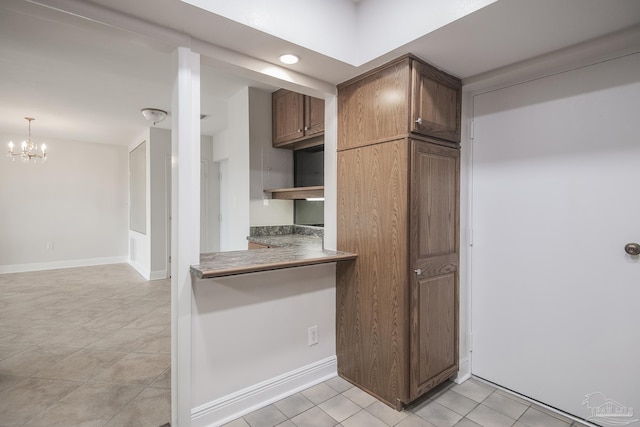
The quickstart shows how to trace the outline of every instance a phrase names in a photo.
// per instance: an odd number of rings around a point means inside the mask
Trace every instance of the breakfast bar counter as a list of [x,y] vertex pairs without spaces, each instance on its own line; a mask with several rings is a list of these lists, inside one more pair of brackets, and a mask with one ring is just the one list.
[[228,276],[287,268],[351,260],[357,259],[357,254],[324,249],[319,245],[305,245],[301,246],[280,247],[276,248],[210,253],[201,254],[200,264],[191,267],[192,274],[199,279],[203,279]]

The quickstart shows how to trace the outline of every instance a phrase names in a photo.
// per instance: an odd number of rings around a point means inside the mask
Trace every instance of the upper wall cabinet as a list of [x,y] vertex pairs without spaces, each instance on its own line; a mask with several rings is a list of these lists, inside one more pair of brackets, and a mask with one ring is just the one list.
[[429,65],[412,59],[411,64],[412,71],[411,131],[417,133],[459,143],[461,132],[460,126],[461,120],[461,81]]
[[273,146],[278,148],[299,149],[307,148],[323,144],[324,124],[324,100],[282,89],[272,93],[273,137]]
[[305,136],[313,136],[324,133],[324,101],[325,100],[309,96],[304,96],[305,104],[305,117],[304,128]]
[[357,78],[339,85],[339,90],[343,95],[338,98],[338,126],[339,130],[338,149],[343,150],[406,137],[419,137],[423,135],[441,140],[445,145],[458,146],[460,138],[461,94],[461,80],[449,75],[411,56],[407,55]]

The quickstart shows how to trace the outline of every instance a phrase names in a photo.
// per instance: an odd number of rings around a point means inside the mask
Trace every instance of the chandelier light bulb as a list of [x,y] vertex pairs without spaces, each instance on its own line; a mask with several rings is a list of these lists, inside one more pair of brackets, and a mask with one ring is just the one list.
[[21,142],[20,152],[14,154],[14,144],[11,140],[8,145],[9,149],[7,155],[9,157],[15,161],[15,157],[19,157],[24,163],[29,163],[32,159],[35,163],[39,158],[43,162],[47,160],[46,147],[45,143],[41,145],[41,153],[38,152],[38,145],[31,140],[31,122],[36,119],[30,117],[25,117],[29,124],[28,127],[28,139]]

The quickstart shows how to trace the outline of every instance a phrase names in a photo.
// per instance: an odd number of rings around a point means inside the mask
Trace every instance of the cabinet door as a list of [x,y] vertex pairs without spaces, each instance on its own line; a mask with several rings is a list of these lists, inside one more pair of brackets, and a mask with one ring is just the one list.
[[305,128],[304,126],[305,136],[310,136],[324,132],[324,101],[325,100],[308,96],[305,96]]
[[411,198],[411,257],[414,276],[411,287],[411,332],[410,336],[411,380],[411,398],[414,399],[457,372],[458,366],[458,272],[459,246],[459,150],[419,141],[412,141]]
[[412,114],[411,131],[417,133],[460,143],[461,103],[461,81],[440,71],[433,67],[414,60],[412,64],[413,81],[413,92],[411,110]]
[[273,145],[276,146],[283,143],[300,138],[304,136],[304,96],[298,93],[281,89],[273,93],[272,97],[273,135]]

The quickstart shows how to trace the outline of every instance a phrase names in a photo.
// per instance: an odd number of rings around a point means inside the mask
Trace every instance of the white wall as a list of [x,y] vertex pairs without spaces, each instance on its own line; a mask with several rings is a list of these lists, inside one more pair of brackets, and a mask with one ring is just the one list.
[[[214,250],[246,250],[250,225],[272,225],[293,224],[293,205],[291,201],[268,201],[268,207],[263,204],[265,188],[274,188],[289,187],[293,185],[293,167],[292,151],[275,149],[271,145],[271,94],[257,89],[246,87],[228,100],[229,118],[228,127],[225,131],[213,136],[213,146],[211,153],[214,167],[218,167],[220,161],[228,160],[228,194],[226,218],[228,219],[228,241]],[[212,187],[216,186],[216,178],[213,176]]]
[[[192,381],[193,426],[218,425],[301,389],[335,375],[335,264],[318,265],[196,281],[194,286],[192,366],[194,374]],[[318,325],[319,343],[308,347],[308,327]]]
[[213,161],[218,162],[228,159],[229,155],[228,144],[228,131],[226,130],[212,136],[212,141],[213,145],[212,152],[212,157]]
[[325,124],[324,147],[324,233],[323,244],[325,248],[335,250],[337,247],[337,116],[337,96],[328,94],[325,98]]
[[249,87],[249,106],[250,156],[250,226],[286,225],[293,224],[293,201],[287,200],[277,200],[269,199],[270,195],[264,193],[263,189],[284,188],[293,187],[293,150],[273,148],[272,143],[272,106],[271,93]]
[[473,155],[471,142],[472,102],[472,95],[463,91],[462,104],[461,142],[460,181],[460,249],[459,272],[459,370],[456,381],[460,383],[471,377],[471,323],[470,319],[471,305],[471,288],[470,284],[471,254],[471,192],[470,188],[471,182],[471,168]]
[[471,284],[471,270],[476,261],[473,256],[471,231],[472,225],[473,206],[471,185],[473,178],[472,164],[473,160],[473,145],[470,141],[473,116],[473,97],[479,94],[529,81],[534,81],[542,77],[564,72],[637,52],[640,47],[636,32],[617,34],[530,60],[464,80],[463,84],[461,174],[461,224],[460,294],[460,373],[458,379],[463,380],[471,373],[473,362],[472,353],[473,331],[471,319],[472,312],[471,305],[475,297]]
[[170,205],[167,199],[170,195],[171,172],[170,168],[171,150],[171,131],[154,127],[150,129],[149,147],[150,152],[148,168],[150,181],[150,240],[151,248],[150,279],[160,279],[169,277],[168,264],[168,257],[169,251],[167,246],[170,242],[170,236],[168,236],[168,223],[170,216]]
[[220,205],[219,196],[220,198],[219,178],[220,170],[218,162],[214,161],[214,140],[213,136],[201,136],[201,194],[200,239],[200,243],[201,253],[220,251],[219,207]]
[[[398,0],[391,2],[387,0],[370,0],[355,2],[339,0],[307,0],[303,6],[290,0],[273,0],[269,2],[250,0],[227,2],[213,2],[205,0],[183,0],[188,3],[304,47],[353,65],[359,66],[403,45],[465,16],[497,0]],[[391,27],[394,31],[380,31]]]
[[[217,238],[214,244],[215,251],[219,251],[228,250],[228,230],[226,226],[226,218],[221,222],[222,213],[228,205],[228,200],[222,200],[222,197],[228,198],[225,191],[222,190],[220,177],[222,177],[223,169],[228,172],[228,160],[229,156],[228,143],[228,131],[225,130],[211,137],[213,141],[212,152],[212,157],[213,163],[218,174],[214,176],[211,185],[217,187],[217,198],[214,200],[215,206],[211,207],[219,214],[214,224],[217,230]],[[225,230],[221,229],[225,224]]]
[[[41,136],[38,142],[47,142],[49,157],[44,164],[24,164],[18,160],[14,162],[3,156],[0,172],[0,272],[13,272],[118,262],[126,262],[128,250],[127,241],[128,217],[128,152],[126,147],[73,141],[51,140]],[[0,135],[0,141],[22,141],[26,136],[22,135]],[[52,249],[47,249],[48,242],[53,245]]]
[[354,56],[355,27],[356,7],[355,3],[341,0],[315,0],[307,1],[302,5],[286,0],[274,0],[267,2],[256,0],[251,0],[227,2],[213,2],[205,0],[185,0],[185,3],[191,4],[267,33],[313,50],[347,62]]
[[[637,356],[640,350],[636,327],[640,322],[638,310],[640,258],[626,255],[622,247],[640,236],[636,213],[640,210],[637,181],[640,152],[636,128],[640,95],[640,51],[633,55],[627,55],[480,94],[474,98],[473,222],[474,226],[473,271],[474,374],[579,417],[593,415],[582,403],[586,394],[599,392],[629,408],[640,406],[640,391],[631,379],[640,377]],[[606,419],[593,418],[594,423],[606,424]],[[631,417],[617,420],[632,422]]]
[[[436,30],[492,3],[497,0],[466,0],[462,1],[442,0],[396,0],[392,2],[385,0],[366,0],[358,3],[357,20],[357,37],[356,41],[357,65],[370,61],[418,38]],[[394,31],[380,31],[392,27]]]
[[167,158],[171,156],[171,131],[152,127],[145,130],[130,146],[130,151],[146,140],[146,175],[147,197],[146,204],[147,208],[146,233],[141,233],[129,229],[129,263],[144,277],[149,280],[162,279],[169,276],[168,267],[168,246],[169,242],[168,229],[169,213],[167,199],[169,189],[167,187],[170,183],[170,171],[167,167]]
[[249,140],[249,89],[247,86],[228,100],[229,114],[229,122],[226,135],[228,155],[229,189],[228,211],[227,213],[229,237],[228,242],[228,250],[242,250],[248,247],[247,241],[250,225],[250,208],[249,200],[250,189]]
[[[150,231],[151,225],[151,209],[150,202],[151,198],[150,193],[151,184],[150,179],[150,145],[149,141],[150,137],[150,128],[148,128],[129,145],[129,153],[145,142],[145,184],[146,188],[145,193],[146,200],[144,201],[146,218],[144,232],[141,230],[136,231],[129,229],[128,234],[129,264],[137,270],[144,278],[149,279],[151,272],[151,235]],[[130,209],[130,201],[131,195],[129,190],[127,201]],[[130,175],[131,161],[128,165]]]

